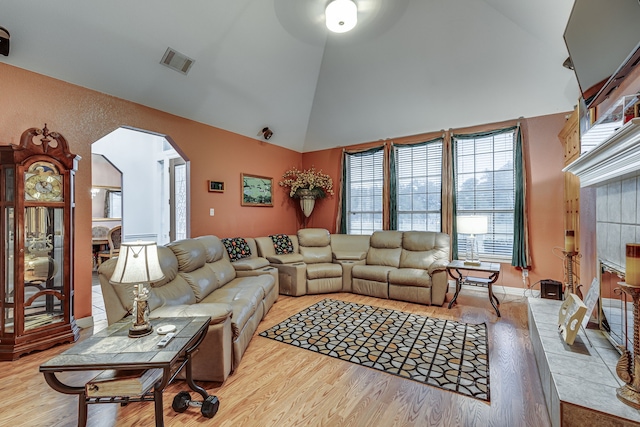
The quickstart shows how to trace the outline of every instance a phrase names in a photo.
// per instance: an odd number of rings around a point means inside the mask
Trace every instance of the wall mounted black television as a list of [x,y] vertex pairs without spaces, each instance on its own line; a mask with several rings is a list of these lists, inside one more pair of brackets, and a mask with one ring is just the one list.
[[640,0],[575,0],[574,5],[565,30],[564,38],[572,65],[583,97],[588,107],[594,106],[606,99],[640,60]]

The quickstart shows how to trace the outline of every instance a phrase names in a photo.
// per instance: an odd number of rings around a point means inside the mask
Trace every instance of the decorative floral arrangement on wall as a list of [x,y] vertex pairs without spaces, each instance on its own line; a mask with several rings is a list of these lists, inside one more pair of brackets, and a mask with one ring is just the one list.
[[289,194],[291,198],[299,198],[302,211],[306,217],[310,216],[317,198],[325,198],[328,194],[333,195],[333,182],[331,177],[321,171],[316,171],[315,167],[301,171],[294,167],[283,173],[282,179],[279,183],[280,186],[289,188]]
[[288,187],[290,190],[289,196],[293,198],[300,198],[309,194],[317,198],[325,198],[327,194],[334,195],[332,177],[320,171],[316,171],[315,167],[301,171],[294,167],[284,173],[279,185],[283,187]]

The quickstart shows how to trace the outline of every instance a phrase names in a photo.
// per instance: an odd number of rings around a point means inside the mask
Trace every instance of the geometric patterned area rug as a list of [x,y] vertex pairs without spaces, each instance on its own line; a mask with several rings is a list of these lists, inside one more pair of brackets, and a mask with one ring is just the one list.
[[485,401],[490,402],[487,333],[486,324],[473,325],[412,314],[394,310],[329,299],[324,299],[260,334],[264,337],[406,378]]

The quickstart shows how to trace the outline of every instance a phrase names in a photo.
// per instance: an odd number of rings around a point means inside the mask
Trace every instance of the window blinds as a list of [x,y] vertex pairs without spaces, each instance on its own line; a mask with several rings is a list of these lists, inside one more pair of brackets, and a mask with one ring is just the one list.
[[442,138],[428,143],[412,145],[401,145],[395,146],[396,154],[397,194],[397,206],[398,230],[405,231],[415,230],[441,232],[442,157],[443,143]]
[[[488,217],[488,233],[476,236],[480,255],[485,256],[511,259],[513,247],[515,189],[514,156],[515,129],[501,133],[474,137],[454,138],[455,150],[456,191],[457,215],[476,215]],[[468,235],[458,235],[459,256],[464,257]]]
[[383,229],[383,189],[384,183],[383,160],[384,149],[380,149],[376,151],[347,155],[347,219],[347,234],[371,234],[375,231]]

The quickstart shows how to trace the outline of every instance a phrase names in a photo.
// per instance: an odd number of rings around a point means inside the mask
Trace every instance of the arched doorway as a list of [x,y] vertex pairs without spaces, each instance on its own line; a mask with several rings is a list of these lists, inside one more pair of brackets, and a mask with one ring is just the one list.
[[[92,144],[92,157],[101,156],[122,173],[121,198],[122,213],[119,225],[111,219],[99,218],[93,214],[92,223],[94,227],[108,221],[108,227],[122,225],[122,241],[149,240],[162,244],[189,236],[189,162],[168,136],[126,127],[121,127]],[[92,193],[99,193],[101,187],[100,183],[93,180],[97,178],[96,172],[92,172]]]

